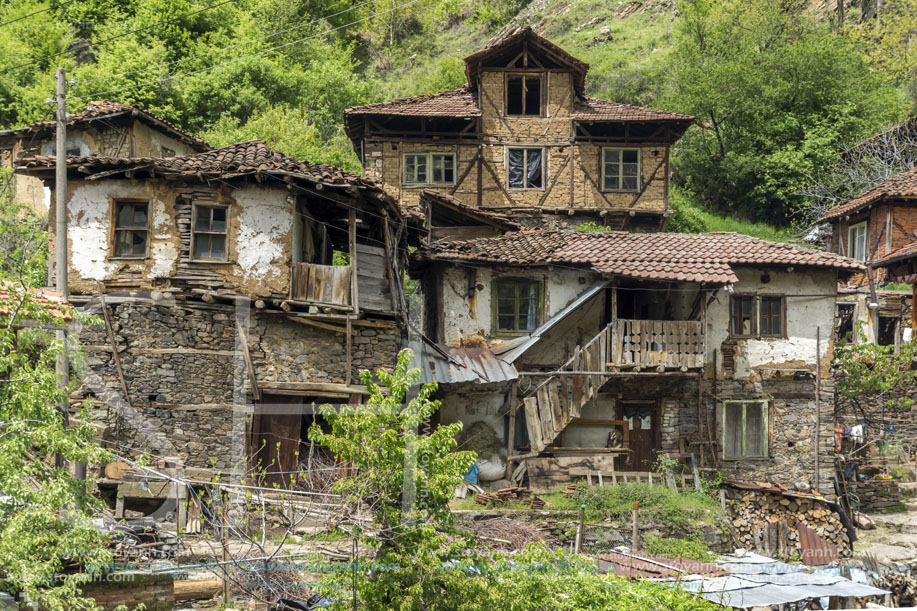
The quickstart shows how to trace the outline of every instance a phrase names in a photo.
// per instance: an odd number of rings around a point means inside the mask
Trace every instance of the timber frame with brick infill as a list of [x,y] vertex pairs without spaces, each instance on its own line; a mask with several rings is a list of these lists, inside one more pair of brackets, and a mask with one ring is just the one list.
[[[584,94],[584,79],[588,66],[527,28],[492,43],[465,59],[468,84],[456,90],[351,108],[345,112],[345,127],[363,164],[365,175],[382,183],[385,190],[404,205],[416,205],[422,188],[431,189],[454,197],[466,205],[508,214],[525,224],[539,226],[566,226],[591,220],[619,229],[654,230],[662,228],[668,211],[669,150],[693,121],[693,117],[590,98]],[[530,151],[521,165],[516,148]],[[519,181],[517,172],[524,172],[525,179]]]

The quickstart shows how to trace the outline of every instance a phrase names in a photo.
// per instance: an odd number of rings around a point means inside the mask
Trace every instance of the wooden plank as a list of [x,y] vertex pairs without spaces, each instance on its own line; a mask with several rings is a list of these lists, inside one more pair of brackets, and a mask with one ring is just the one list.
[[565,430],[567,422],[564,419],[560,400],[559,383],[558,379],[554,379],[548,383],[548,394],[551,406],[552,418],[553,426],[556,433]]
[[[350,209],[348,216],[348,231],[350,250],[350,266],[352,270],[358,270],[358,246],[356,240],[356,210]],[[357,273],[351,273],[351,303],[354,309],[354,314],[359,315],[359,294],[357,278]]]
[[241,349],[249,379],[251,395],[256,400],[261,399],[261,394],[253,365],[251,359],[246,331],[243,327],[241,320],[237,318],[236,323],[237,330],[240,339]]
[[544,444],[541,433],[542,429],[538,410],[537,397],[525,397],[523,401],[526,419],[526,426],[528,433],[531,446],[534,452],[539,453],[544,449]]
[[594,472],[598,471],[609,472],[613,470],[613,458],[608,455],[600,455],[596,456],[574,456],[542,457],[530,458],[526,461],[530,487],[531,491],[538,494],[549,492],[552,488],[576,481],[577,476],[571,472],[580,469],[584,476],[586,471]]

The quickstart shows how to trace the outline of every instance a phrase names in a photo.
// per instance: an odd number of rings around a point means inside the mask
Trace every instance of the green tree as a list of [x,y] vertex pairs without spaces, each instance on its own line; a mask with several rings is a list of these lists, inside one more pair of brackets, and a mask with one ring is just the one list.
[[671,89],[660,105],[694,115],[698,119],[679,144],[679,153],[672,161],[683,183],[705,207],[751,219],[785,225],[805,201],[798,191],[812,170],[832,158],[837,144],[871,132],[875,128],[898,117],[903,108],[898,92],[870,68],[861,47],[813,19],[803,3],[774,0],[687,0],[681,4],[681,15],[668,83]]
[[87,482],[75,479],[68,468],[55,465],[57,456],[67,465],[74,461],[96,465],[108,456],[95,442],[95,430],[84,411],[68,427],[57,405],[67,403],[73,386],[59,389],[55,363],[64,343],[54,339],[53,329],[73,324],[91,324],[95,320],[63,304],[45,301],[28,284],[42,276],[44,236],[27,217],[10,216],[5,209],[0,228],[0,248],[4,257],[0,279],[0,458],[0,589],[51,610],[95,608],[93,602],[79,597],[79,585],[109,566],[111,558],[104,545],[104,536],[90,522],[102,506],[90,493]]

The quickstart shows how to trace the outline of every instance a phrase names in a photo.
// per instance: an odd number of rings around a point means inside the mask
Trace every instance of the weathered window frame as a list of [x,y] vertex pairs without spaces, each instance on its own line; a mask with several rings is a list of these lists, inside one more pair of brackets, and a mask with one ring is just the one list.
[[[757,315],[759,337],[766,338],[787,338],[787,301],[785,295],[777,294],[764,294],[758,296],[757,302],[758,316]],[[779,316],[780,326],[779,332],[775,333],[765,333],[762,325],[764,314],[764,304],[766,300],[774,301],[778,301],[778,311],[777,316]],[[775,315],[771,314],[769,317],[772,321]]]
[[[515,118],[537,118],[546,116],[547,96],[546,85],[548,81],[545,73],[507,72],[504,77],[504,116]],[[509,87],[510,79],[522,78],[522,114],[510,113],[509,94]],[[525,92],[527,88],[526,82],[529,80],[535,80],[539,81],[539,94],[538,99],[539,109],[539,113],[526,113],[527,107]]]
[[[545,191],[545,185],[548,181],[548,156],[546,147],[530,146],[505,146],[504,158],[506,173],[506,187],[508,191],[513,191],[517,192],[526,191]],[[515,150],[523,150],[523,168],[524,186],[520,187],[511,185],[510,180],[510,153]],[[528,151],[539,151],[541,155],[541,186],[528,186]]]
[[[757,300],[755,294],[741,293],[736,293],[730,296],[729,303],[728,333],[730,337],[737,338],[753,338],[757,336],[758,311],[757,304]],[[751,310],[749,314],[750,322],[750,332],[746,334],[740,333],[736,333],[734,323],[736,317],[734,313],[734,305],[738,300],[750,299],[751,303]]]
[[[732,461],[765,460],[770,459],[770,402],[765,399],[731,399],[720,402],[720,419],[721,425],[720,437],[722,452],[721,450],[721,460]],[[731,456],[727,455],[727,434],[730,423],[727,416],[728,412],[727,405],[734,404],[742,405],[741,444],[741,450],[738,454]],[[749,404],[759,406],[761,410],[761,427],[760,431],[762,455],[749,455],[747,435],[748,409]]]
[[[847,238],[848,256],[861,261],[866,261],[868,256],[869,243],[868,228],[868,222],[864,220],[849,226]],[[859,233],[862,228],[863,248],[862,257],[856,255],[855,243],[857,239],[855,233]]]
[[[151,221],[150,208],[150,200],[134,198],[114,198],[111,203],[111,213],[110,254],[109,259],[119,260],[124,259],[131,259],[135,260],[144,259],[149,256],[150,244],[150,225]],[[140,254],[118,254],[118,238],[120,232],[144,233],[144,252]],[[146,222],[144,226],[136,225],[119,226],[120,208],[125,205],[135,206],[142,205],[146,208]],[[132,219],[136,216],[135,210],[131,215]]]
[[[191,232],[190,255],[191,261],[214,263],[228,262],[229,240],[230,210],[229,205],[218,203],[203,203],[192,202],[192,215]],[[222,235],[224,239],[223,257],[197,257],[196,252],[198,235]],[[212,212],[210,217],[211,229],[207,230],[201,230],[197,229],[197,224],[199,213],[201,209],[214,210],[219,209],[225,211],[225,222],[224,230],[215,232],[212,228]]]
[[[600,161],[601,167],[601,183],[603,192],[619,192],[632,193],[639,192],[643,186],[642,167],[642,149],[637,147],[603,147],[601,151]],[[624,175],[623,171],[624,165],[623,152],[636,152],[637,156],[637,172],[636,176],[637,182],[636,186],[633,188],[623,188]],[[605,156],[612,151],[619,151],[621,154],[620,160],[617,162],[618,166],[617,178],[618,182],[618,188],[612,188],[608,186],[607,181],[610,176],[606,171],[608,163]]]
[[[428,185],[441,185],[446,186],[455,184],[458,161],[458,156],[455,152],[439,151],[431,151],[429,152],[403,152],[402,157],[401,176],[402,186],[406,188],[427,186]],[[452,180],[434,181],[434,157],[451,158],[452,162]],[[416,169],[412,180],[408,180],[407,173],[407,158],[410,157],[421,157],[425,158],[426,170],[426,178],[422,181],[416,180]]]
[[[527,335],[540,325],[543,317],[544,305],[544,283],[542,279],[518,276],[502,276],[491,279],[491,328],[494,336],[508,336],[513,337]],[[515,328],[511,329],[500,328],[499,316],[500,318],[499,297],[500,284],[513,283],[517,286],[515,310],[512,314],[515,318]],[[532,286],[536,286],[536,299],[535,326],[531,329],[519,329],[519,297],[518,288],[524,286]]]

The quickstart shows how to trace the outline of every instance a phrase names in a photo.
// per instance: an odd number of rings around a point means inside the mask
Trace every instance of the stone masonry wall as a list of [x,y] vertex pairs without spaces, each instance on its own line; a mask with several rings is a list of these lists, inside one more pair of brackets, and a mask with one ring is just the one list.
[[[252,401],[242,392],[249,379],[237,335],[234,307],[183,302],[168,306],[144,302],[110,305],[112,325],[128,392],[125,399],[105,326],[82,329],[79,339],[84,348],[86,369],[80,394],[94,399],[92,417],[101,426],[102,436],[114,450],[131,454],[146,452],[158,457],[181,457],[187,466],[226,470],[242,465],[246,423]],[[258,383],[310,382],[345,383],[345,342],[343,334],[290,320],[284,316],[260,314],[252,310],[248,340],[253,365]],[[360,369],[393,368],[401,337],[396,326],[379,328],[354,325],[351,384],[359,384]]]

